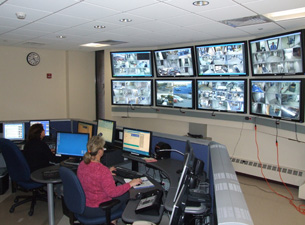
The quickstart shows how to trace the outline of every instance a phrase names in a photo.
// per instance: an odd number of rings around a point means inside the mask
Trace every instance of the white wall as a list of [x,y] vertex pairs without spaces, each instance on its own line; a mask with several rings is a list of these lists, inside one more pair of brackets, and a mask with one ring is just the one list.
[[[11,120],[50,119],[82,118],[91,121],[95,119],[95,67],[94,52],[90,53],[51,50],[8,47],[0,46],[0,121]],[[37,66],[31,66],[27,63],[26,58],[27,54],[32,51],[39,53],[42,62]],[[46,73],[52,73],[52,79],[46,79]]]

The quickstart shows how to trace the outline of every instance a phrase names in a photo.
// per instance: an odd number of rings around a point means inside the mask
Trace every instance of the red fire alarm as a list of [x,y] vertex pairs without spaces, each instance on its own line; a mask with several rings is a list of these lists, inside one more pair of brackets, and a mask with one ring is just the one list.
[[52,73],[47,73],[47,79],[51,79],[52,77]]

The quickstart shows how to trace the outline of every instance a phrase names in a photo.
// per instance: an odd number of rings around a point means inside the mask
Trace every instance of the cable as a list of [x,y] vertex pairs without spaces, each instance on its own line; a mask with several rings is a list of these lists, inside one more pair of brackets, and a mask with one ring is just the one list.
[[301,205],[297,206],[293,203],[294,199],[293,195],[292,194],[288,188],[287,186],[282,179],[279,164],[279,160],[278,147],[278,143],[276,139],[277,155],[277,161],[280,177],[280,178],[282,182],[285,186],[287,190],[290,194],[291,198],[288,197],[279,193],[272,188],[268,180],[265,176],[263,170],[263,166],[259,156],[259,149],[257,139],[257,127],[255,123],[255,141],[257,149],[257,157],[261,167],[261,173],[266,182],[268,186],[271,191],[279,196],[288,200],[289,200],[289,203],[299,212],[304,215],[305,215],[305,205]]
[[240,141],[243,129],[244,123],[243,121],[242,123],[242,127],[241,128],[239,137],[237,142],[234,148],[234,150],[232,156],[232,158],[235,154],[236,149]]

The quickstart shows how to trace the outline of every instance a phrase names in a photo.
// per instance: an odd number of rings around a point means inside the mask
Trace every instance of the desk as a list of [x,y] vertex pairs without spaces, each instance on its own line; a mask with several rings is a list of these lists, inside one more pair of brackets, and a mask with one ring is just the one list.
[[176,192],[180,176],[177,172],[177,171],[182,169],[183,165],[183,162],[178,160],[172,159],[171,158],[159,160],[156,162],[147,162],[139,157],[135,157],[129,154],[127,154],[123,153],[123,157],[127,158],[133,161],[134,162],[139,163],[137,162],[143,163],[147,166],[161,171],[166,175],[169,180],[170,185],[165,201],[164,206],[166,210],[171,212],[174,204],[173,200]]
[[[176,192],[179,180],[179,174],[177,174],[177,170],[181,170],[183,166],[183,162],[178,160],[172,159],[171,158],[159,160],[156,162],[147,162],[139,157],[137,157],[123,153],[123,157],[130,159],[134,165],[133,164],[133,168],[138,168],[137,163],[143,163],[147,166],[161,171],[166,175],[169,180],[170,186],[167,195],[164,199],[164,206],[160,206],[160,216],[153,216],[147,215],[135,214],[135,210],[139,201],[140,200],[134,201],[129,201],[123,213],[122,218],[125,221],[131,223],[138,220],[143,220],[150,221],[156,223],[156,224],[160,222],[164,209],[171,212],[174,204],[173,200]],[[134,192],[138,190],[133,189]],[[162,187],[159,183],[158,185]]]
[[54,179],[44,179],[42,174],[44,171],[51,170],[59,169],[59,166],[50,166],[34,171],[31,175],[31,179],[37,182],[42,183],[46,183],[47,185],[48,209],[49,221],[49,225],[54,225],[54,209],[53,184],[56,183],[60,183],[61,181],[61,179],[60,178]]

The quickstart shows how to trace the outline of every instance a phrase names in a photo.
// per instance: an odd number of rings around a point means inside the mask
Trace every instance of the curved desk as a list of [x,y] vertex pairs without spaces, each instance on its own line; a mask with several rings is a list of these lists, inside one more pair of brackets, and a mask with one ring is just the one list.
[[167,211],[172,211],[174,203],[173,201],[177,188],[180,176],[177,172],[177,171],[182,169],[183,165],[183,162],[178,160],[172,159],[171,158],[159,160],[156,162],[146,162],[145,160],[135,156],[123,153],[123,157],[127,158],[137,163],[138,162],[146,164],[146,166],[162,171],[165,174],[169,180],[170,185],[165,201],[164,206]]
[[39,169],[35,171],[31,174],[31,179],[37,182],[42,183],[46,183],[47,185],[48,209],[49,221],[49,225],[54,225],[54,205],[53,188],[53,184],[55,183],[59,183],[61,182],[61,178],[59,177],[55,179],[44,179],[42,174],[44,171],[60,169],[58,165],[54,165],[56,166],[51,166]]

